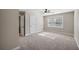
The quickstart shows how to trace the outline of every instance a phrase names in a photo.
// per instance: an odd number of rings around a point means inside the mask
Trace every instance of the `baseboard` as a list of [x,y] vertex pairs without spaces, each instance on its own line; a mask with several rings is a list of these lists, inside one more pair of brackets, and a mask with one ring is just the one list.
[[74,34],[62,32],[54,32],[52,33],[57,33],[69,36],[74,37]]
[[61,33],[65,35],[72,36],[73,38],[74,34],[68,33],[67,33]]
[[24,35],[27,36],[37,33],[41,33],[39,32],[34,32],[36,33],[30,33]]
[[79,47],[79,42],[76,40],[78,40],[75,36],[74,40],[75,39],[78,49]]
[[25,34],[25,36],[27,36],[31,34],[29,33],[30,34]]
[[12,49],[13,50],[20,50],[21,48],[22,47],[18,46]]

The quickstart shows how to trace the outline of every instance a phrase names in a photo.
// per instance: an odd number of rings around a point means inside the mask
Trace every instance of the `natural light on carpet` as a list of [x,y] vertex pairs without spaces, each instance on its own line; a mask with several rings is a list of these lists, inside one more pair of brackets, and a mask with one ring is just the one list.
[[55,39],[57,37],[56,34],[54,34],[46,32],[41,32],[43,33],[38,33],[39,36],[48,37],[46,38]]

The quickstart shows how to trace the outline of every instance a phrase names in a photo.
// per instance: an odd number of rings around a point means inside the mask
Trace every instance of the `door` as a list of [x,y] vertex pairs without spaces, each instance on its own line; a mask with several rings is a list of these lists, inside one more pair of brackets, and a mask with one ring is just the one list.
[[37,17],[35,16],[30,16],[30,33],[36,33],[37,32],[37,28],[38,24],[37,25],[38,21],[37,23]]

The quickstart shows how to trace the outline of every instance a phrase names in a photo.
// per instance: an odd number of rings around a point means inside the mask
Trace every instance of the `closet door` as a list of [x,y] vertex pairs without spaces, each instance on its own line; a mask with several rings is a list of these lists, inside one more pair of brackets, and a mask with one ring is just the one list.
[[37,23],[37,17],[35,16],[30,16],[30,33],[37,33],[38,30],[37,29],[38,23],[37,25],[38,21]]

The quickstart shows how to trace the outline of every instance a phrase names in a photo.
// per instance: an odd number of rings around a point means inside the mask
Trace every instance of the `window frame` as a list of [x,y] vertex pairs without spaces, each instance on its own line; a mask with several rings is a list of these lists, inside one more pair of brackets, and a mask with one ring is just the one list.
[[[48,21],[47,22],[48,22],[48,27],[63,28],[64,24],[63,24],[63,16],[50,17],[47,19]],[[54,24],[55,26],[51,26],[49,23],[52,20],[56,21],[58,18],[60,19],[61,18],[61,22],[62,23],[61,26],[57,26],[56,24]],[[50,20],[50,21],[49,21]]]

